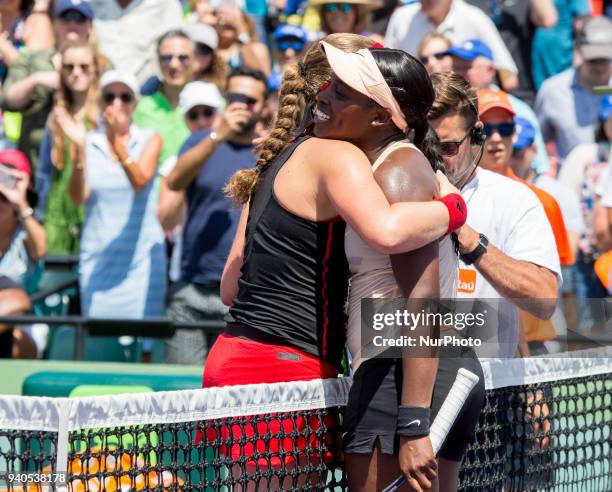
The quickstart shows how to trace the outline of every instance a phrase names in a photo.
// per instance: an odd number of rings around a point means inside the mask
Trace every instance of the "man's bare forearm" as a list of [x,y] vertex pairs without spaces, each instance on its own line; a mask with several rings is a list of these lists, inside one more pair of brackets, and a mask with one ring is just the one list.
[[[548,269],[526,261],[514,259],[500,251],[495,245],[489,244],[486,251],[474,264],[477,269],[496,290],[501,296],[510,300],[518,307],[541,319],[547,319],[552,316],[556,304],[558,287],[556,275]],[[466,225],[461,229],[460,238],[462,250],[473,251],[478,243],[479,235],[477,231]],[[542,302],[534,302],[538,299]]]
[[218,145],[218,140],[208,136],[179,157],[176,166],[167,178],[167,184],[170,189],[174,191],[181,191],[187,188],[191,183],[199,174],[206,163],[216,150]]

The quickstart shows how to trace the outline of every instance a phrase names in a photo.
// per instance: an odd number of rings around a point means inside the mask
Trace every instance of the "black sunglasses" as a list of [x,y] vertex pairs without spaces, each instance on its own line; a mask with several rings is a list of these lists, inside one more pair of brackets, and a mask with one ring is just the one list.
[[515,126],[514,122],[503,122],[505,123],[491,124],[484,124],[483,131],[488,139],[496,130],[502,138],[507,138],[512,136],[515,132]]
[[75,10],[68,10],[59,16],[62,21],[67,22],[74,22],[80,24],[85,24],[89,20],[86,16],[79,12]]
[[128,92],[116,93],[112,92],[108,92],[103,94],[102,99],[107,104],[112,104],[115,99],[119,98],[124,104],[128,104],[132,102],[134,98],[132,94]]
[[203,106],[200,110],[193,108],[187,112],[187,118],[191,121],[195,121],[201,117],[207,118],[211,118],[215,113],[216,111],[213,107]]
[[422,64],[426,64],[432,56],[433,57],[437,59],[435,60],[440,60],[449,55],[448,54],[445,50],[444,52],[440,52],[427,56],[422,56],[418,59],[420,60]]
[[159,58],[160,62],[165,64],[169,63],[175,58],[177,58],[181,63],[181,64],[185,65],[191,60],[191,56],[186,54],[175,55],[173,54],[163,54],[165,55],[160,55]]
[[77,66],[78,67],[79,67],[82,72],[87,73],[91,70],[91,64],[78,64],[66,63],[62,65],[63,69],[68,72],[73,72]]
[[470,129],[464,136],[461,140],[457,141],[440,141],[439,146],[440,152],[442,156],[447,157],[452,157],[457,155],[459,151],[461,145],[471,133],[472,129]]
[[241,102],[246,104],[250,106],[254,105],[259,101],[256,99],[240,93],[235,93],[227,93],[226,99],[229,104],[237,102]]

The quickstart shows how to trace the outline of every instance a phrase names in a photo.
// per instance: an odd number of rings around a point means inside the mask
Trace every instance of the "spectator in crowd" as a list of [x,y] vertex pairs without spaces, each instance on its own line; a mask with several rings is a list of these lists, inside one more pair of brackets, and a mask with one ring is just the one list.
[[612,21],[604,17],[594,17],[586,20],[583,28],[578,35],[577,46],[583,61],[578,67],[569,69],[545,81],[538,92],[535,105],[545,141],[554,141],[558,156],[564,160],[572,149],[582,143],[592,143],[594,139],[594,132],[602,96],[593,93],[592,88],[599,85],[609,85],[612,74]]
[[226,64],[217,51],[218,45],[218,36],[216,31],[212,26],[205,24],[199,23],[186,26],[185,31],[194,43],[193,80],[214,83],[220,91],[224,91],[228,68]]
[[[7,324],[0,323],[0,359],[4,358],[29,359],[36,358],[36,346],[28,334],[21,329]],[[0,276],[0,316],[18,316],[26,314],[31,310],[31,303],[26,293],[21,286],[10,278],[5,276]]]
[[515,135],[511,160],[511,167],[514,173],[518,178],[531,183],[553,196],[560,206],[567,229],[572,253],[575,258],[578,253],[578,242],[585,227],[580,204],[577,192],[562,182],[545,174],[537,174],[533,166],[533,162],[537,154],[538,148],[536,141],[536,130],[529,120],[515,116]]
[[[496,78],[496,72],[493,60],[493,54],[487,45],[480,40],[472,39],[451,47],[448,52],[453,58],[453,70],[467,80],[475,89],[499,89],[495,84]],[[536,141],[538,148],[537,155],[533,162],[534,169],[540,174],[545,173],[550,166],[537,116],[531,107],[527,103],[515,96],[508,94],[514,111],[521,117],[529,120],[536,130]]]
[[[185,220],[186,212],[185,191],[172,191],[165,181],[176,165],[177,155],[172,155],[161,166],[159,172],[161,176],[159,201],[157,211],[159,220],[165,232],[169,234],[172,245],[172,249],[169,270],[169,277],[172,282],[178,282],[180,278],[180,265],[182,246],[182,226]],[[225,105],[225,101],[215,84],[196,81],[186,85],[179,97],[179,107],[184,117],[187,128],[191,134],[211,130],[215,121],[220,117],[220,113]]]
[[271,70],[270,56],[267,46],[259,42],[252,19],[242,11],[237,5],[231,3],[218,7],[215,12],[215,25],[219,38],[219,44],[218,51],[227,64],[231,69],[243,66],[261,71],[268,76]]
[[557,21],[555,25],[547,28],[541,27],[536,28],[531,45],[532,73],[535,89],[539,90],[545,80],[570,68],[572,64],[574,53],[574,33],[579,32],[585,17],[591,13],[590,0],[553,0],[557,13]]
[[[76,145],[66,135],[78,132],[83,135],[97,127],[99,118],[98,101],[98,85],[101,73],[102,62],[94,47],[89,42],[67,43],[62,49],[59,90],[55,94],[53,112],[48,121],[40,152],[40,160],[36,183],[39,198],[37,217],[43,222],[47,235],[48,249],[51,254],[78,254],[83,218],[83,209],[71,200],[68,192],[69,184],[78,150]],[[69,131],[64,131],[64,127],[71,127]]]
[[[201,131],[192,134],[182,147],[177,165],[166,179],[169,189],[176,191],[186,190],[187,216],[183,234],[183,247],[180,282],[175,285],[170,295],[167,313],[172,320],[191,321],[202,319],[221,319],[227,309],[221,301],[219,291],[222,272],[239,221],[239,212],[224,194],[223,188],[228,179],[238,170],[251,167],[255,164],[256,158],[252,152],[252,141],[255,136],[255,128],[264,108],[267,92],[265,74],[246,68],[239,68],[232,71],[228,77],[226,97],[228,106],[213,131]],[[166,358],[167,362],[202,364],[206,356],[207,342],[204,331],[177,330],[173,338],[166,342]]]
[[180,147],[188,135],[188,130],[185,124],[182,112],[179,107],[179,95],[185,86],[191,79],[193,71],[194,51],[194,43],[183,30],[174,30],[164,34],[157,42],[157,52],[162,74],[162,80],[161,85],[157,91],[151,95],[141,98],[133,115],[134,122],[141,128],[152,128],[161,135],[163,143],[158,162],[163,163],[169,157],[177,154]]
[[46,235],[44,229],[34,216],[34,209],[37,198],[32,186],[32,169],[27,157],[22,152],[15,150],[0,151],[0,275],[5,276],[26,287],[33,273],[36,262],[46,254]]
[[59,76],[58,71],[61,57],[59,52],[67,42],[85,41],[89,40],[92,29],[93,12],[89,3],[76,0],[59,0],[55,2],[53,24],[56,40],[55,49],[36,51],[25,50],[19,56],[12,64],[4,87],[8,109],[22,111],[23,117],[18,148],[27,155],[35,171],[38,169],[38,155],[47,119],[53,105],[53,92],[59,87]]
[[575,147],[567,157],[559,175],[559,181],[573,189],[579,195],[585,224],[585,229],[579,241],[579,251],[576,263],[572,271],[572,277],[574,293],[578,301],[579,325],[580,329],[587,329],[598,321],[597,314],[592,305],[584,299],[601,298],[607,294],[595,275],[594,265],[601,251],[599,243],[605,243],[605,235],[597,236],[597,224],[595,206],[597,202],[597,184],[605,174],[609,165],[610,153],[610,143],[612,139],[612,96],[607,96],[601,99],[599,111],[599,119],[594,134],[594,143],[583,143]]
[[[608,166],[605,173],[600,178],[596,191],[597,197],[595,209],[595,231],[597,239],[597,245],[599,250],[602,254],[596,261],[594,267],[596,273],[602,284],[607,290],[608,294],[612,296],[612,163],[611,165],[612,158],[609,157]],[[612,140],[612,120],[609,114],[606,125],[606,132],[608,136],[608,141]]]
[[[180,2],[171,0],[88,0],[95,15],[94,25],[101,52],[109,58],[116,69],[123,73],[131,73],[135,75],[141,85],[158,72],[156,50],[156,42],[165,32],[182,28],[183,23],[182,12]],[[83,1],[77,0],[81,3],[88,3]]]
[[47,16],[49,5],[49,0],[11,0],[0,2],[0,82],[4,82],[8,69],[19,56],[19,51],[24,47],[37,50],[52,47],[53,35],[51,25]]
[[390,20],[385,38],[388,47],[401,49],[412,54],[416,53],[418,45],[426,34],[434,30],[447,36],[455,45],[469,39],[478,39],[487,44],[493,52],[496,67],[499,72],[502,87],[506,90],[513,90],[518,87],[518,69],[509,51],[491,19],[480,9],[468,4],[463,0],[424,0],[420,3],[415,3],[401,7],[395,11]]
[[425,35],[421,41],[417,50],[417,57],[426,68],[429,74],[440,72],[449,72],[453,70],[453,61],[448,51],[451,47],[452,43],[446,36],[434,31]]
[[324,35],[338,33],[351,33],[364,35],[370,37],[376,41],[383,41],[382,37],[370,31],[370,17],[373,10],[382,6],[381,0],[348,0],[341,2],[334,0],[312,0],[309,5],[316,8],[320,18],[320,22],[321,30]]
[[[500,350],[497,356],[513,358],[518,345],[519,329],[517,307],[541,319],[549,319],[555,309],[560,273],[559,262],[551,229],[541,204],[533,193],[524,185],[485,168],[479,170],[478,166],[481,156],[484,164],[492,160],[499,168],[508,161],[511,153],[513,132],[502,131],[505,136],[501,138],[499,126],[491,127],[494,119],[512,117],[511,107],[492,100],[486,101],[477,100],[475,92],[463,78],[453,73],[439,73],[431,76],[437,98],[429,114],[430,122],[440,140],[440,148],[450,181],[461,190],[470,211],[467,222],[457,233],[460,256],[458,298],[501,299],[497,306],[499,323],[497,333]],[[486,118],[483,125],[479,120],[479,113]]]
[[535,94],[531,71],[531,47],[535,28],[552,28],[557,22],[557,12],[555,7],[554,0],[526,0],[515,2],[480,0],[466,0],[471,4],[480,8],[487,13],[498,29],[507,47],[513,55],[518,68],[519,86],[514,93],[529,104],[533,104]]
[[308,40],[307,32],[300,26],[287,24],[282,24],[274,32],[272,36],[274,43],[273,52],[274,70],[282,74],[284,70],[288,65],[296,63],[301,55]]
[[528,186],[541,202],[554,234],[559,258],[561,265],[572,265],[575,259],[572,253],[567,231],[559,205],[551,195],[537,187],[517,177],[511,168],[512,144],[515,133],[514,117],[516,116],[507,93],[498,90],[480,89],[478,93],[480,112],[480,117],[484,125],[486,139],[482,162],[484,168],[518,181]]
[[158,134],[150,129],[142,129],[131,122],[138,91],[136,79],[130,74],[125,74],[112,70],[102,76],[100,84],[103,125],[85,135],[75,126],[64,126],[63,130],[78,148],[69,186],[70,195],[76,205],[85,204],[85,217],[81,239],[79,270],[79,282],[83,315],[94,317],[122,317],[137,318],[162,315],[164,307],[166,268],[163,233],[156,215],[157,199],[154,182],[162,142]]

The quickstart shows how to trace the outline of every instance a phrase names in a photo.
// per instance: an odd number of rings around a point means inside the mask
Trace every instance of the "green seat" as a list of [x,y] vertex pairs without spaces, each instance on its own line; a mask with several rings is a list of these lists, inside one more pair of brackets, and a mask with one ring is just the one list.
[[[117,337],[93,337],[85,334],[85,345],[84,360],[91,361],[128,362],[138,362],[141,358],[141,343],[137,338],[129,345],[122,345]],[[69,326],[59,326],[50,329],[49,340],[46,352],[46,358],[50,360],[74,360],[75,333],[76,328]]]

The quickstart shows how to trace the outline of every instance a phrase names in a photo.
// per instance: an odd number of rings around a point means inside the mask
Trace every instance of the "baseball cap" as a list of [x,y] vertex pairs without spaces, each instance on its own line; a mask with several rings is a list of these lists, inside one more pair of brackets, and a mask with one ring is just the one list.
[[191,40],[197,43],[203,44],[214,50],[218,48],[218,35],[216,29],[209,25],[202,23],[194,23],[185,27],[185,32]]
[[493,61],[493,54],[489,47],[481,41],[477,39],[470,39],[448,49],[446,53],[470,62],[479,56],[482,56],[492,61]]
[[18,150],[9,149],[0,151],[0,165],[4,165],[15,169],[26,174],[31,177],[31,167],[30,162],[27,156],[22,152]]
[[580,51],[585,60],[602,59],[612,59],[612,21],[605,16],[589,17],[584,23],[583,27],[578,34],[576,41],[580,48]]
[[133,75],[128,73],[122,73],[116,70],[107,70],[102,76],[100,80],[100,89],[103,90],[107,86],[113,83],[121,83],[125,85],[133,92],[136,97],[138,97],[139,93],[138,83]]
[[603,121],[607,120],[612,114],[612,95],[608,95],[603,97],[600,104],[599,119]]
[[207,106],[219,109],[225,107],[225,101],[216,85],[212,83],[198,81],[194,81],[185,85],[179,96],[179,106],[182,112],[186,113],[194,107],[200,105]]
[[91,20],[94,18],[94,13],[88,1],[82,0],[57,0],[55,4],[54,12],[54,16],[57,17],[62,15],[66,12],[70,10],[74,10],[80,13],[84,16]]
[[308,37],[306,31],[302,27],[295,25],[287,24],[283,24],[276,28],[272,36],[273,40],[278,40],[284,38],[290,37],[298,39],[304,43],[308,42]]
[[495,108],[499,108],[508,111],[514,118],[515,112],[512,107],[507,93],[499,90],[482,89],[477,91],[478,99],[478,104],[479,114],[481,117],[488,111]]
[[519,117],[515,117],[514,121],[515,123],[515,140],[513,144],[513,148],[517,150],[523,149],[531,145],[535,140],[535,127],[527,119]]
[[353,89],[367,96],[389,112],[393,122],[400,130],[405,131],[407,127],[406,118],[378,67],[369,49],[362,49],[354,53],[347,53],[321,40],[319,46],[326,56],[329,64],[333,71],[340,80]]
[[278,91],[281,85],[282,79],[282,73],[280,72],[273,72],[268,76],[267,81],[267,87],[269,92],[274,92]]

